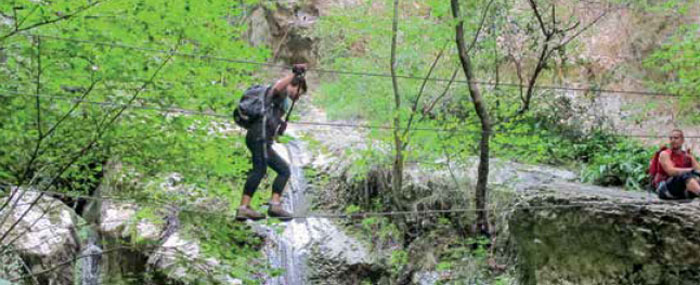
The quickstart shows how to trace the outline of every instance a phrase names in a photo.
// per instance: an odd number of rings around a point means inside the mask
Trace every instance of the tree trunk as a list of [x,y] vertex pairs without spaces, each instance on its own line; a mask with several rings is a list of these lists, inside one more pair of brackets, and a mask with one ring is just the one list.
[[[395,103],[394,118],[394,127],[395,158],[393,163],[392,182],[393,191],[392,195],[395,203],[399,202],[400,193],[402,188],[403,164],[403,156],[402,152],[403,146],[402,138],[400,130],[400,113],[401,101],[396,74],[396,52],[397,40],[398,18],[398,0],[394,0],[394,12],[392,24],[391,62],[391,72]],[[399,207],[399,204],[394,205]]]
[[486,107],[477,85],[473,82],[475,81],[471,60],[465,47],[464,36],[463,20],[460,20],[460,8],[457,0],[451,0],[451,5],[453,17],[459,20],[456,26],[456,42],[460,61],[465,75],[468,82],[468,89],[473,102],[474,107],[481,123],[482,131],[480,145],[480,153],[478,169],[478,176],[476,188],[476,207],[477,211],[476,230],[483,234],[489,234],[488,212],[486,208],[487,188],[489,169],[489,143],[491,132],[491,121]]

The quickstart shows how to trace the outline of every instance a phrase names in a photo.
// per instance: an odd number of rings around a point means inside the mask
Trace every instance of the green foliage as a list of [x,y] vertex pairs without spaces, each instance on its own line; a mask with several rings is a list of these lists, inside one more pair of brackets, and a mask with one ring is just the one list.
[[352,205],[348,205],[345,209],[345,214],[350,215],[360,212],[362,210],[359,206],[350,204]]
[[[123,163],[122,180],[128,185],[112,195],[156,204],[166,202],[188,207],[199,198],[223,200],[229,204],[237,204],[249,164],[247,151],[240,135],[221,132],[222,120],[139,108],[127,108],[113,123],[109,123],[120,111],[121,103],[154,108],[180,108],[227,113],[245,88],[261,79],[252,75],[260,70],[254,65],[178,56],[166,61],[170,51],[264,62],[271,55],[268,49],[250,47],[243,37],[246,26],[241,24],[245,9],[258,1],[115,0],[111,1],[92,1],[78,0],[44,1],[0,1],[0,136],[0,186],[30,184],[45,186],[54,176],[58,176],[54,191],[88,194],[99,185],[104,165],[111,161]],[[253,253],[257,239],[247,230],[222,221],[197,221],[202,229],[210,231],[205,251],[235,268],[233,274],[245,278],[259,269],[248,265],[249,259],[256,258]],[[179,172],[184,179],[183,183],[195,187],[195,194],[185,196],[159,191],[152,185],[167,173]],[[137,218],[154,218],[159,214],[154,208],[146,207],[138,213]],[[71,99],[82,96],[90,102],[109,102],[118,104],[76,103]],[[266,190],[252,202],[257,206],[270,195]],[[64,173],[60,170],[74,159],[78,158]],[[144,49],[129,49],[124,46],[136,46]],[[227,207],[221,213],[231,213]]]
[[651,87],[661,91],[676,94],[680,97],[676,102],[676,107],[680,109],[680,117],[686,120],[696,123],[700,120],[700,115],[697,111],[697,101],[700,96],[700,56],[700,35],[698,35],[698,24],[691,24],[680,28],[676,32],[663,46],[654,52],[646,59],[644,63],[647,68],[656,73],[658,78],[650,78],[647,82]]
[[390,256],[389,263],[391,270],[394,274],[396,274],[400,273],[401,269],[408,264],[409,260],[409,257],[407,252],[403,250],[395,250],[391,252]]
[[595,153],[589,163],[582,172],[582,180],[586,182],[592,182],[599,185],[608,186],[623,186],[627,189],[636,190],[644,190],[649,184],[649,178],[647,172],[651,158],[656,150],[651,148],[641,146],[639,143],[631,140],[612,137],[602,138],[599,135],[598,139],[591,140],[588,144],[581,146],[580,150],[584,153]]
[[489,267],[488,259],[492,257],[489,248],[490,240],[485,238],[465,238],[451,244],[446,250],[442,251],[437,265],[436,270],[443,271],[447,270],[453,272],[450,280],[443,283],[442,281],[438,284],[509,284],[509,274],[494,274]]
[[[266,271],[260,251],[263,241],[261,237],[256,235],[247,224],[238,223],[230,219],[213,216],[204,216],[200,214],[195,214],[181,213],[180,217],[185,228],[184,232],[188,233],[188,238],[194,238],[200,241],[200,245],[204,254],[203,259],[195,262],[205,262],[205,258],[212,257],[223,262],[219,272],[215,275],[222,275],[227,274],[235,278],[239,278],[243,280],[247,283],[253,283],[254,275]],[[197,272],[203,280],[212,280],[213,277],[204,272]],[[188,265],[187,268],[196,268],[196,266]]]

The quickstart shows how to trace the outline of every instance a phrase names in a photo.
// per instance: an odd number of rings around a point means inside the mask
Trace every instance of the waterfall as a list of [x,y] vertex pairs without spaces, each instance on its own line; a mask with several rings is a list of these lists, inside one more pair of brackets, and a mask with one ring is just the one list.
[[[305,247],[309,242],[308,230],[309,222],[307,219],[296,219],[286,223],[284,231],[280,234],[273,230],[268,237],[268,243],[265,250],[272,268],[283,269],[282,275],[267,280],[266,284],[275,285],[293,285],[305,283],[305,263],[307,255],[307,251]],[[289,143],[285,147],[289,165],[291,172],[289,187],[284,194],[283,204],[285,208],[296,216],[307,214],[308,206],[308,202],[305,195],[308,186],[302,169],[305,150],[300,142],[295,140]],[[284,156],[285,152],[280,152],[280,155]]]
[[81,253],[83,257],[81,260],[82,265],[81,268],[81,275],[82,285],[96,285],[100,284],[100,264],[102,256],[102,250],[97,244],[97,238],[95,234],[91,233],[88,239],[84,249]]
[[[327,218],[303,218],[272,226],[266,226],[262,223],[249,222],[255,229],[266,237],[266,243],[263,249],[273,270],[282,270],[281,274],[267,279],[264,284],[271,285],[300,285],[310,283],[310,269],[320,269],[307,267],[307,260],[312,253],[312,249],[318,249],[314,256],[322,255],[322,258],[332,264],[351,266],[369,262],[369,255],[360,243],[346,234]],[[275,145],[276,151],[282,156],[287,156],[291,172],[289,187],[283,194],[283,207],[297,216],[308,216],[310,209],[310,200],[307,195],[310,188],[304,176],[303,166],[309,165],[312,159],[312,155],[306,148],[304,143],[298,140],[294,140],[284,145]]]

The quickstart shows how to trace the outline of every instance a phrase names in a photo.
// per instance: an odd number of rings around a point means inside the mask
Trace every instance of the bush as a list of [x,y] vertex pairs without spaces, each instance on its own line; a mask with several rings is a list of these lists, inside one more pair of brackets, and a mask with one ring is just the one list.
[[647,173],[649,162],[656,150],[644,147],[639,142],[624,138],[607,136],[601,132],[595,135],[598,139],[593,139],[581,149],[592,155],[590,155],[588,163],[582,171],[581,176],[582,181],[604,186],[622,186],[627,189],[634,190],[641,190],[645,189],[648,182],[648,175]]

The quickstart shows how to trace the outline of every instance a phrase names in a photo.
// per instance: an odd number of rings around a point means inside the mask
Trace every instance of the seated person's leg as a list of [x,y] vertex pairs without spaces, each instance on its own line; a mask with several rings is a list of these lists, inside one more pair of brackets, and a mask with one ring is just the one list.
[[696,195],[696,196],[700,196],[700,184],[697,177],[694,176],[686,180],[686,190]]
[[688,184],[691,177],[692,176],[688,173],[681,175],[672,177],[668,180],[666,185],[668,193],[673,197],[669,199],[686,199],[688,191],[687,190]]

